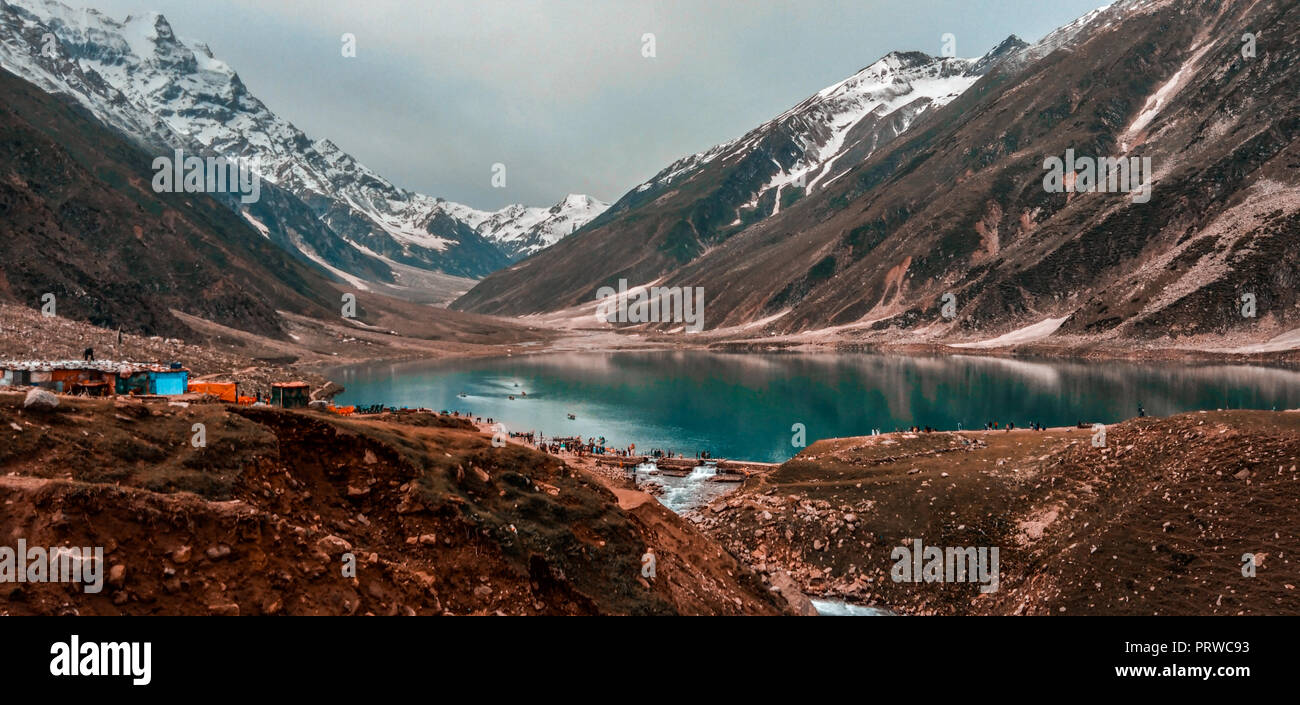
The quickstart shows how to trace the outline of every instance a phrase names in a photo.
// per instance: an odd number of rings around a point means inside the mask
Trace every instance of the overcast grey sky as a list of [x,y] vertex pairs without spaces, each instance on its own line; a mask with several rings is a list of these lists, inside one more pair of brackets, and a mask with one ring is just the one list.
[[[1031,43],[1058,26],[1106,3],[1102,0],[496,0],[228,0],[219,3],[188,0],[62,0],[67,4],[98,9],[115,18],[156,10],[165,14],[180,37],[205,41],[269,107],[316,139],[326,137],[399,186],[490,210],[515,202],[548,206],[569,193],[586,193],[610,202],[678,158],[737,136],[896,49],[940,54],[942,34],[954,33],[959,56],[979,56],[1013,32]],[[507,189],[491,188],[492,164],[507,165]],[[357,58],[344,58],[340,49],[344,32],[357,36]],[[642,57],[642,35],[654,32],[657,57]]]

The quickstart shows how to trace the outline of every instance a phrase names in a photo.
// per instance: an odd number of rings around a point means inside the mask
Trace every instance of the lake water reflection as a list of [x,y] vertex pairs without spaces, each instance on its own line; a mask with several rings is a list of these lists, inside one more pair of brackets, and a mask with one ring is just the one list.
[[1028,426],[1032,421],[1054,426],[1088,422],[1110,423],[1136,416],[1139,402],[1150,416],[1220,408],[1282,409],[1300,407],[1300,371],[1279,367],[1016,359],[973,356],[916,356],[861,354],[723,354],[687,350],[680,352],[545,354],[504,358],[359,365],[332,370],[328,374],[347,388],[337,402],[460,410],[504,422],[511,431],[538,431],[548,436],[605,437],[611,445],[636,444],[639,453],[657,447],[686,454],[708,449],[716,457],[783,462],[800,450],[792,444],[794,424],[803,424],[808,445],[820,438],[849,436],[926,425],[945,430],[981,427],[988,421]]

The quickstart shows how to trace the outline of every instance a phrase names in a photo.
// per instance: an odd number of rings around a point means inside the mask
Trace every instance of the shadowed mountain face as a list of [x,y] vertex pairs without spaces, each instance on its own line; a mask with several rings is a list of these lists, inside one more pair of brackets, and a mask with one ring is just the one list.
[[[516,313],[593,301],[596,287],[613,279],[704,287],[710,329],[771,318],[761,330],[782,333],[848,325],[933,339],[960,338],[1063,317],[1060,333],[1131,338],[1233,333],[1263,338],[1296,327],[1300,228],[1300,105],[1294,86],[1300,85],[1300,5],[1293,2],[1183,2],[1124,1],[1090,15],[993,67],[978,82],[834,179],[750,226],[697,247],[683,234],[690,225],[652,209],[629,212],[622,201],[579,236],[486,280],[458,302],[471,310]],[[1150,200],[1142,203],[1123,192],[1050,192],[1045,186],[1045,159],[1065,159],[1069,149],[1079,158],[1150,158]],[[712,213],[708,192],[688,178],[671,197],[696,196],[698,213]],[[954,294],[956,316],[940,317],[941,296]],[[1253,56],[1243,55],[1245,32],[1256,36]],[[1257,317],[1242,316],[1245,295],[1255,302]]]
[[217,200],[204,194],[154,193],[147,154],[66,101],[49,95],[6,72],[0,71],[0,239],[6,244],[0,262],[0,298],[39,308],[43,294],[54,293],[57,315],[155,335],[180,336],[192,333],[169,312],[175,309],[247,331],[281,337],[279,310],[320,317],[337,315],[338,292],[314,270],[292,258]]

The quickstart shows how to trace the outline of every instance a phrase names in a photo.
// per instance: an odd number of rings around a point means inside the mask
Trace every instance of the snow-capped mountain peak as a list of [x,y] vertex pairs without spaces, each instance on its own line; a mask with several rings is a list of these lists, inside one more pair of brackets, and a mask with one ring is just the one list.
[[499,244],[515,259],[525,257],[550,246],[574,232],[583,225],[605,211],[610,205],[589,196],[580,194],[571,194],[550,208],[530,207],[514,204],[484,217],[476,228],[488,239]]
[[[932,57],[920,52],[891,52],[842,80],[820,90],[793,107],[738,138],[678,160],[626,194],[584,230],[581,244],[562,243],[485,280],[454,304],[458,308],[489,313],[526,313],[567,307],[588,296],[615,272],[630,279],[653,282],[720,248],[721,244],[808,198],[814,198],[909,129],[923,114],[958,99],[978,80],[1026,45],[1013,35],[979,59]],[[596,261],[582,255],[591,252],[628,252],[632,256],[612,262]]]
[[891,52],[856,73],[815,93],[804,101],[739,138],[677,161],[637,188],[638,192],[670,186],[716,160],[725,166],[767,149],[775,166],[768,179],[753,190],[751,199],[735,213],[737,225],[746,217],[745,210],[762,209],[767,214],[776,214],[781,208],[781,189],[791,185],[808,193],[826,185],[869,156],[883,142],[905,131],[920,114],[956,99],[1002,58],[1027,45],[1013,35],[982,57],[975,59],[933,57],[921,52]]
[[[69,95],[107,124],[161,155],[177,148],[249,161],[264,179],[296,197],[306,209],[289,204],[265,205],[276,212],[259,212],[257,220],[306,258],[366,278],[394,263],[470,277],[483,276],[517,258],[521,246],[516,243],[541,222],[528,209],[526,223],[406,190],[370,170],[328,139],[312,139],[251,94],[231,66],[217,58],[205,43],[179,38],[165,17],[157,12],[126,17],[120,22],[93,10],[74,10],[54,0],[0,0],[0,66],[51,92]],[[524,250],[531,252],[571,232],[558,226],[538,234]],[[599,208],[566,208],[566,228],[598,213]],[[57,52],[51,57],[44,49],[47,34],[57,38]],[[510,232],[510,245],[497,246],[496,232]],[[497,218],[491,231],[478,230],[489,217]],[[308,209],[318,221],[309,225],[301,220]]]

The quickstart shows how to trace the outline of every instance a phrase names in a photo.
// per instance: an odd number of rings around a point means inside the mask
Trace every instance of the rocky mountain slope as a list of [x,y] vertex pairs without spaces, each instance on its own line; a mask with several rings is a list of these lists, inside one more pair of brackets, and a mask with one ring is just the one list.
[[0,70],[0,226],[6,254],[0,261],[0,299],[40,308],[44,294],[53,294],[56,315],[156,335],[182,337],[191,331],[170,312],[175,309],[257,334],[281,336],[281,311],[316,317],[337,317],[339,295],[329,281],[267,241],[230,210],[205,194],[156,194],[150,186],[147,154],[88,117],[82,109]]
[[[51,94],[0,70],[0,237],[6,244],[6,256],[0,259],[0,304],[15,303],[27,308],[3,306],[4,347],[23,350],[19,357],[78,356],[87,345],[103,353],[113,345],[116,330],[195,341],[240,350],[253,357],[283,358],[433,354],[443,347],[462,351],[539,339],[539,334],[505,321],[424,306],[369,291],[358,293],[356,319],[340,317],[342,287],[276,245],[215,197],[207,194],[158,193],[151,187],[148,154],[64,97]],[[82,347],[67,348],[69,341],[83,338],[83,334],[56,329],[61,321],[86,321],[108,329],[95,331]],[[57,318],[43,319],[37,312],[46,294],[53,294]],[[202,352],[189,347],[166,359],[193,359]],[[34,319],[52,331],[32,331],[28,325]]]
[[[821,91],[741,137],[671,164],[650,180],[632,190],[591,223],[589,228],[567,244],[486,280],[456,303],[457,307],[484,312],[517,314],[556,309],[593,298],[596,287],[622,277],[636,284],[653,280],[695,259],[746,228],[775,215],[810,194],[818,193],[920,120],[922,116],[954,100],[993,67],[1025,45],[1012,36],[980,59],[937,58],[918,52],[893,52],[844,80]],[[592,268],[591,261],[606,263]]]
[[[662,285],[705,286],[708,328],[762,323],[750,333],[785,334],[830,329],[864,340],[973,341],[1027,328],[1028,337],[1073,336],[1094,340],[1180,341],[1207,336],[1245,341],[1267,340],[1296,327],[1300,166],[1298,96],[1290,87],[1300,81],[1300,6],[1293,2],[1124,0],[1088,16],[992,68],[972,87],[830,183],[665,273],[617,267],[579,279],[572,271],[541,279],[520,264],[486,281],[459,302],[472,310],[515,312],[594,301],[594,285],[625,275],[636,285],[662,278]],[[1125,192],[1050,192],[1045,186],[1045,159],[1067,157],[1068,150],[1087,158],[1151,159],[1151,199],[1141,203]],[[625,253],[618,262],[637,261],[642,233],[625,227],[602,245]],[[953,317],[942,317],[943,296],[952,293]],[[526,264],[561,257],[563,245]],[[594,227],[570,245],[593,244]],[[1255,36],[1253,55],[1243,34]],[[1256,316],[1243,315],[1252,301]]]
[[[399,188],[360,163],[327,139],[311,139],[251,94],[235,72],[201,43],[179,39],[166,19],[157,13],[126,18],[121,23],[93,10],[75,10],[53,0],[0,0],[0,65],[48,91],[71,96],[107,124],[128,135],[158,155],[170,156],[175,147],[194,154],[246,159],[269,184],[270,194],[255,204],[229,203],[265,236],[343,282],[376,282],[420,288],[418,271],[434,271],[462,277],[480,277],[571,232],[601,210],[599,202],[572,196],[548,210],[512,206],[492,214]],[[490,220],[490,227],[474,227]]]

